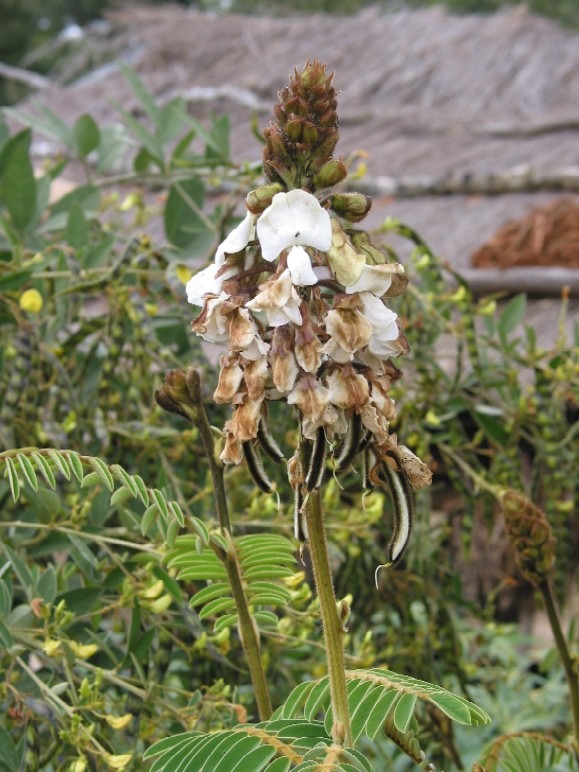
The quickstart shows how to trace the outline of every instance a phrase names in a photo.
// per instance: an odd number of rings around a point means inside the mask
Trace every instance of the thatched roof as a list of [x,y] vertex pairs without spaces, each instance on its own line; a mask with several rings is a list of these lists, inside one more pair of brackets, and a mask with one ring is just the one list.
[[[288,73],[311,57],[323,60],[336,72],[334,84],[340,91],[341,140],[337,151],[347,154],[357,149],[368,150],[368,174],[376,190],[388,191],[380,177],[427,177],[427,182],[451,173],[458,180],[469,174],[484,182],[489,175],[510,175],[513,168],[525,165],[540,175],[570,167],[576,191],[579,178],[579,37],[520,8],[490,16],[452,16],[440,8],[382,15],[375,9],[351,18],[319,16],[278,18],[206,15],[176,6],[127,8],[111,17],[124,41],[124,57],[162,102],[179,93],[189,98],[192,112],[202,119],[212,112],[227,111],[232,117],[234,157],[239,160],[258,160],[261,149],[250,131],[250,119],[256,112],[260,126],[267,126],[276,93],[287,81]],[[388,213],[417,228],[434,249],[462,269],[469,266],[469,256],[508,220],[525,215],[532,207],[552,201],[558,194],[541,189],[498,196],[464,193],[407,197],[378,196],[368,222],[377,226]],[[106,67],[64,88],[48,88],[40,98],[67,121],[88,110],[100,121],[114,120],[113,99],[129,109],[139,109],[121,73]]]

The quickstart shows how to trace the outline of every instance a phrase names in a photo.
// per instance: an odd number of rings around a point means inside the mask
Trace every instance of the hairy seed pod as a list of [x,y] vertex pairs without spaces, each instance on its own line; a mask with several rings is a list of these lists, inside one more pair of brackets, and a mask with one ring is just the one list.
[[306,490],[309,492],[317,489],[320,487],[325,469],[325,463],[327,451],[325,432],[323,427],[319,427],[317,431],[309,461],[309,466],[305,481],[306,485]]
[[305,512],[302,511],[304,503],[304,498],[300,488],[296,488],[294,492],[294,535],[297,541],[303,544],[308,541],[308,532]]
[[336,462],[336,472],[343,472],[352,462],[358,453],[361,441],[362,433],[362,426],[360,416],[355,413],[351,419],[349,425],[339,456]]
[[264,468],[258,451],[252,440],[242,443],[243,452],[249,472],[257,486],[265,493],[273,493],[273,484],[268,478]]
[[282,451],[270,431],[267,423],[263,416],[262,416],[259,423],[257,435],[257,438],[262,448],[269,458],[276,463],[280,463],[284,461],[285,457]]
[[382,462],[381,471],[387,481],[393,505],[394,525],[393,535],[388,550],[388,559],[392,565],[396,564],[402,557],[410,539],[413,523],[414,505],[411,485],[405,472],[400,467],[396,470],[392,469],[387,462]]

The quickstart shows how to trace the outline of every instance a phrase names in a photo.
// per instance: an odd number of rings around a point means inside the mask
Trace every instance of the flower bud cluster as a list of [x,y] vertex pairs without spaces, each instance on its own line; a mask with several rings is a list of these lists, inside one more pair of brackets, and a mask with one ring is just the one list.
[[347,170],[343,160],[331,158],[338,139],[338,126],[336,93],[332,85],[333,73],[328,75],[325,65],[315,61],[307,63],[301,74],[296,70],[288,85],[279,94],[279,103],[274,109],[276,121],[264,130],[265,146],[263,156],[264,172],[270,181],[283,183],[288,188],[298,187],[314,190],[334,185],[346,178]]

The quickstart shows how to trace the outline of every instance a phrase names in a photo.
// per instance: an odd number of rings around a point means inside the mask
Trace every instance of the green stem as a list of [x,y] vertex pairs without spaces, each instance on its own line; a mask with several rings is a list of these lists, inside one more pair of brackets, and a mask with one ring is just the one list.
[[228,552],[224,555],[221,551],[217,552],[225,567],[235,603],[238,617],[238,629],[241,641],[247,660],[251,679],[254,690],[260,720],[264,721],[270,718],[272,713],[272,706],[261,657],[259,637],[257,629],[249,608],[234,543],[230,537],[230,544]]
[[204,406],[200,399],[196,406],[197,410],[197,415],[195,423],[199,431],[210,469],[213,485],[213,489],[216,508],[220,526],[222,530],[231,532],[231,528],[224,482],[223,469],[223,465],[217,461],[215,457],[213,436]]
[[325,536],[322,510],[319,491],[313,491],[309,496],[306,516],[307,520],[309,545],[316,587],[320,605],[325,646],[327,654],[331,701],[334,719],[332,734],[335,743],[351,747],[352,740],[346,684],[343,640],[344,636],[344,629],[338,613]]
[[231,529],[223,473],[223,465],[216,461],[213,435],[199,391],[196,401],[196,415],[195,424],[198,428],[211,471],[215,504],[222,533],[226,536],[228,543],[227,553],[213,543],[211,545],[217,556],[222,562],[226,570],[236,607],[238,618],[238,628],[241,641],[247,661],[254,690],[260,720],[266,720],[272,715],[272,707],[261,657],[259,635],[254,621],[250,612],[234,542],[231,536]]
[[575,673],[574,668],[565,637],[562,630],[557,608],[550,583],[546,578],[539,586],[555,641],[564,670],[569,688],[574,730],[575,746],[575,752],[579,754],[579,676]]

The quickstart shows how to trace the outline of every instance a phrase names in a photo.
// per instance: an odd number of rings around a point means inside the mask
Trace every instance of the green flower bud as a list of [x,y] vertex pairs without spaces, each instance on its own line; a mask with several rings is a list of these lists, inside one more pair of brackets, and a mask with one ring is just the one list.
[[368,196],[358,193],[340,193],[333,195],[331,199],[330,208],[340,216],[350,222],[359,222],[367,215],[372,205],[372,199]]
[[274,183],[263,185],[247,194],[246,203],[247,209],[253,214],[261,214],[272,202],[273,196],[284,190],[284,186],[278,182]]
[[315,175],[313,179],[314,188],[317,189],[330,187],[337,184],[346,178],[347,174],[347,167],[342,159],[331,159],[324,164]]

